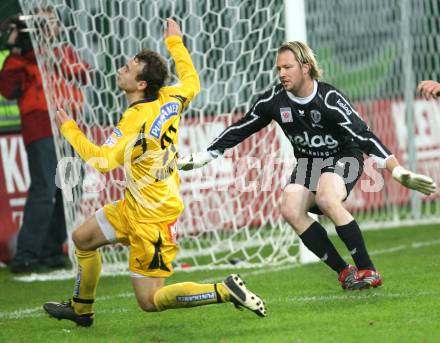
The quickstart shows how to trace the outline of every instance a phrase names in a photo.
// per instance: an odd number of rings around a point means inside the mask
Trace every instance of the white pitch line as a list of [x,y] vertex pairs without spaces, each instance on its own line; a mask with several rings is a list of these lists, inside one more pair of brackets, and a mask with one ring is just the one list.
[[[44,281],[62,280],[71,279],[75,278],[71,271],[55,271],[51,273],[40,274],[34,273],[29,275],[14,277],[14,280],[25,282]],[[377,255],[393,253],[395,252],[404,250],[409,248],[413,248],[413,249],[440,244],[440,240],[436,240],[434,241],[415,242],[410,245],[402,245],[386,249],[378,250],[370,252],[370,255]],[[271,271],[278,271],[303,266],[301,265],[296,265],[288,264],[288,265],[271,268]],[[246,275],[258,275],[266,272],[266,269],[261,269],[246,273]],[[206,282],[213,281],[214,279],[211,278],[202,280]],[[107,276],[111,274],[109,274],[103,273],[102,276]],[[122,274],[130,275],[127,271]],[[347,255],[343,258],[348,258],[351,256]]]
[[[338,300],[356,300],[356,301],[374,298],[395,299],[399,299],[431,296],[438,296],[440,292],[419,292],[415,294],[383,293],[357,292],[355,293],[346,293],[342,295],[312,296],[307,296],[293,297],[291,296],[274,298],[270,297],[265,298],[266,303],[278,303],[276,302],[287,303],[322,302]],[[17,319],[21,320],[27,318],[34,318],[46,316],[41,307],[36,307],[30,309],[18,310],[10,312],[0,312],[0,320],[7,319]],[[112,296],[97,297],[97,301],[110,300],[116,298],[121,298],[134,297],[133,293],[127,292]],[[119,309],[100,310],[100,313],[127,313],[131,311],[126,308],[117,308]]]
[[[374,256],[376,255],[380,255],[393,253],[404,250],[409,249],[416,249],[429,246],[438,245],[440,244],[440,240],[436,240],[432,241],[414,242],[409,245],[401,245],[393,247],[386,249],[374,250],[368,254]],[[288,269],[292,269],[304,266],[305,265],[298,264],[292,265],[280,266],[275,268],[271,268],[270,270],[265,269],[261,269],[250,272],[239,272],[243,277],[247,276],[251,276],[263,274],[269,272],[273,272],[280,271]],[[214,282],[218,280],[214,278],[209,278],[198,281],[204,283]],[[346,258],[351,258],[350,254],[343,257]]]
[[374,290],[370,290],[369,292],[360,292],[344,293],[344,295],[337,295],[315,296],[283,297],[273,298],[269,297],[264,299],[269,303],[274,302],[316,302],[338,300],[362,300],[374,298],[409,298],[431,296],[438,296],[440,292],[418,292],[414,294],[387,293],[382,293],[374,292]]
[[[284,270],[297,268],[302,266],[304,265],[297,264],[293,264],[291,265],[280,266],[273,268],[269,269],[263,268],[257,270],[244,272],[240,272],[240,275],[244,277],[251,276],[253,276],[263,274],[269,272],[275,272],[282,271]],[[208,278],[204,279],[198,280],[199,283],[211,283],[218,282],[218,278]]]
[[32,317],[36,317],[41,316],[41,314],[36,312],[41,312],[41,307],[36,307],[34,308],[17,310],[10,312],[0,312],[0,320],[3,319],[20,319]]
[[[42,311],[42,307],[34,307],[36,308],[22,309],[9,312],[8,311],[0,312],[0,320],[7,319],[19,319],[40,317],[45,315]],[[402,245],[386,249],[375,250],[370,253],[370,255],[377,255],[388,254],[407,249],[416,249],[440,244],[440,240],[430,241],[414,242],[409,245]],[[307,301],[325,301],[339,299],[350,299],[350,297],[339,295],[328,296],[286,297],[279,300],[280,301],[302,302]],[[296,264],[298,265],[291,265],[281,266],[270,269],[261,269],[249,272],[242,272],[240,273],[243,277],[259,275],[265,273],[274,272],[301,267],[305,265]],[[438,293],[419,292],[415,295],[389,294],[376,293],[374,294],[369,293],[368,297],[374,296],[388,298],[402,298],[410,296],[414,296],[437,295]],[[97,297],[97,301],[102,301],[114,299],[115,297],[120,298],[132,297],[135,294],[131,292],[125,292],[116,295]],[[217,281],[219,280],[215,278],[207,278],[196,281],[200,283],[209,283]],[[269,299],[267,301],[277,301],[275,298]],[[100,311],[103,313],[111,311]],[[122,308],[120,311],[125,312]]]

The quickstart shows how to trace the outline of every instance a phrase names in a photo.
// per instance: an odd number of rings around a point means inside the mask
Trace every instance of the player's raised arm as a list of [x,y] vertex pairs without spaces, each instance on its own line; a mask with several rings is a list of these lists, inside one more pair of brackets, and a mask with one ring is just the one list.
[[200,92],[200,82],[198,74],[193,64],[191,57],[182,40],[182,33],[179,25],[175,21],[168,17],[167,21],[167,25],[164,32],[164,37],[165,43],[176,65],[176,72],[179,79],[177,86],[183,94],[185,98],[185,105],[196,95]]

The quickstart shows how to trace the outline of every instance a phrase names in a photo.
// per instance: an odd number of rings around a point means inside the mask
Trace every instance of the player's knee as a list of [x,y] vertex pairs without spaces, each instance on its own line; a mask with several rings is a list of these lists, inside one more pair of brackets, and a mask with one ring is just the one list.
[[308,197],[310,192],[302,185],[294,184],[290,184],[285,187],[283,194],[283,199],[281,204],[280,211],[284,219],[290,223],[294,228],[297,226],[301,226],[301,224],[307,217],[307,204],[305,204],[305,198],[308,203]]
[[157,310],[154,304],[155,303],[149,302],[141,302],[143,303],[138,303],[140,308],[144,311],[147,312],[157,312]]
[[295,227],[295,224],[302,220],[302,218],[306,215],[297,205],[296,207],[294,203],[290,203],[284,202],[281,205],[280,211],[284,219],[289,222],[289,223]]
[[140,298],[138,296],[137,301],[139,306],[143,311],[148,312],[156,312],[158,311],[155,304],[152,296],[147,296]]
[[331,195],[324,192],[317,192],[315,200],[317,205],[325,214],[329,214],[333,211],[337,210],[340,203],[340,201]]
[[81,236],[78,232],[78,230],[74,230],[72,234],[72,240],[76,248],[80,249],[81,243]]
[[75,230],[72,234],[72,241],[73,241],[76,248],[80,250],[86,251],[90,249],[90,245],[87,238],[86,237],[80,230]]

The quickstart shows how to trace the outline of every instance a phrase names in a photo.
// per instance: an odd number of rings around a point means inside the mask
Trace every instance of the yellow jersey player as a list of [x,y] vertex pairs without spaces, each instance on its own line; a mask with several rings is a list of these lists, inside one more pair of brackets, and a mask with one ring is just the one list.
[[123,164],[126,176],[125,198],[105,206],[72,233],[72,238],[76,248],[78,271],[72,299],[66,302],[48,302],[42,306],[51,317],[70,320],[81,326],[92,326],[94,315],[93,305],[101,268],[101,259],[98,248],[104,245],[121,242],[130,246],[129,267],[133,288],[139,305],[144,311],[152,312],[170,309],[231,302],[238,307],[245,307],[260,316],[266,316],[266,310],[263,300],[248,290],[239,275],[231,274],[222,282],[213,284],[179,283],[165,286],[165,281],[173,272],[172,262],[177,252],[176,237],[176,221],[183,209],[183,205],[179,192],[179,176],[176,168],[178,131],[181,113],[200,89],[199,79],[189,54],[182,41],[182,35],[179,25],[171,19],[167,19],[167,26],[164,32],[165,44],[175,63],[179,80],[177,84],[169,87],[164,86],[168,75],[166,61],[158,53],[144,49],[118,70],[118,85],[126,94],[129,106],[116,127],[103,146],[97,146],[89,141],[74,121],[61,109],[57,110],[56,122],[62,134],[85,161],[99,171],[107,172]]

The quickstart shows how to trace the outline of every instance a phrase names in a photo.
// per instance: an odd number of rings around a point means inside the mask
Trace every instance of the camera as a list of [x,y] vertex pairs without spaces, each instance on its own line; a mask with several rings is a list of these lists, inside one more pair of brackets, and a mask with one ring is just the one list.
[[[30,32],[34,30],[29,28],[26,23],[26,20],[31,19],[32,16],[16,15],[9,18],[4,22],[2,24],[0,28],[1,46],[2,49],[5,48],[11,49],[15,47],[19,47],[22,53],[23,53],[33,49],[32,43],[31,41]],[[12,44],[8,43],[8,40],[13,30],[18,30],[18,35],[16,41]]]
[[15,46],[20,48],[22,53],[26,52],[32,49],[32,44],[30,34],[31,30],[27,28],[26,22],[27,16],[20,16],[22,15],[13,17],[9,26],[9,35],[13,29],[18,29],[18,36],[16,42],[11,46],[8,47],[11,48]]

